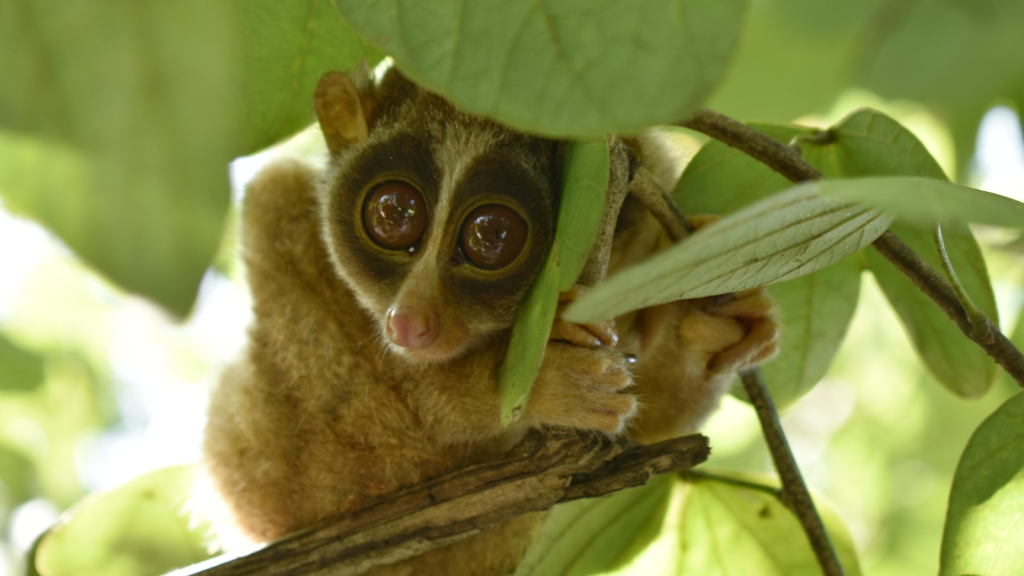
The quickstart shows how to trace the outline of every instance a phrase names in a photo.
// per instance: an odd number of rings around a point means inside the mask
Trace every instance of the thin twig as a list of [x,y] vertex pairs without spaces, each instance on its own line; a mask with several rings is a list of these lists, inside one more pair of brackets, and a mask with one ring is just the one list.
[[527,513],[547,509],[556,503],[602,495],[646,483],[654,475],[691,468],[708,458],[708,438],[696,434],[644,447],[624,439],[612,440],[601,434],[567,431],[532,435],[502,461],[467,468],[389,496],[358,511],[283,538],[247,556],[215,559],[176,573],[172,576],[269,576],[278,574],[352,576],[403,560],[472,535],[490,525]]
[[[971,324],[951,285],[891,232],[887,231],[874,241],[873,247],[890,262],[937,305],[961,330],[969,338],[975,342],[1010,374],[1024,388],[1024,355],[986,318],[989,329],[989,338],[973,338]],[[792,149],[745,125],[718,113],[701,108],[683,126],[702,132],[744,152],[763,163],[793,182],[799,182],[822,179],[822,175]]]
[[646,168],[640,166],[629,188],[629,193],[635,198],[655,217],[665,230],[671,240],[676,242],[688,236],[694,232],[693,226],[689,223],[673,200]]
[[825,576],[841,576],[845,573],[836,554],[830,538],[818,514],[786,438],[773,403],[759,371],[755,369],[740,372],[747,395],[759,418],[773,461],[782,483],[781,500],[791,510],[801,523]]

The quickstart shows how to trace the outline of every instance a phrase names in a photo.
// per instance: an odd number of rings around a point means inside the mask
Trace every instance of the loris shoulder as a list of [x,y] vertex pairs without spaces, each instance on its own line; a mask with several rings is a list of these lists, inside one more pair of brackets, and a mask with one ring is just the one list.
[[[558,203],[558,142],[512,131],[494,122],[465,114],[442,98],[416,86],[392,68],[382,79],[355,84],[342,74],[327,74],[316,90],[317,115],[332,158],[322,173],[296,161],[280,161],[265,168],[248,186],[242,210],[243,254],[254,299],[255,318],[246,354],[225,373],[211,401],[204,451],[206,468],[239,527],[252,540],[266,541],[364,504],[375,497],[472,464],[500,458],[533,427],[562,426],[633,435],[643,441],[696,430],[717,403],[734,369],[752,364],[774,352],[774,332],[764,337],[772,309],[758,290],[727,302],[706,299],[667,305],[620,318],[621,343],[613,347],[608,338],[592,347],[551,340],[523,418],[505,429],[500,425],[496,377],[513,321],[553,239]],[[373,574],[446,574],[457,564],[460,574],[506,574],[515,568],[541,516],[533,513],[489,528],[479,534]],[[642,207],[626,202],[611,264],[617,268],[658,248],[660,229]],[[626,351],[638,357],[632,368],[623,359]]]

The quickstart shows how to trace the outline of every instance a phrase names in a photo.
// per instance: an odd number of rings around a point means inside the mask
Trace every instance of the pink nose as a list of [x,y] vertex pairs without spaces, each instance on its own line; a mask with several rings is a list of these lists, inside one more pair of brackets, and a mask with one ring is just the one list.
[[393,344],[412,350],[417,350],[429,346],[435,342],[438,336],[437,323],[431,316],[417,313],[398,312],[393,308],[388,310],[386,317],[386,336]]

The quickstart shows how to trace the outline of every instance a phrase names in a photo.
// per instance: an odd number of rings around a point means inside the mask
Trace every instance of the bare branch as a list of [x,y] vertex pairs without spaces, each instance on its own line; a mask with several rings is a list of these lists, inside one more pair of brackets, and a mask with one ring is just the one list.
[[[989,331],[973,328],[950,283],[893,234],[887,231],[873,243],[873,247],[890,262],[937,305],[963,332],[983,349],[1013,377],[1024,388],[1024,355],[986,318]],[[709,135],[757,159],[793,182],[822,179],[822,175],[792,149],[777,142],[765,135],[728,117],[706,109],[701,109],[682,125]]]
[[267,576],[279,574],[353,576],[387,564],[395,563],[474,534],[488,526],[529,512],[546,510],[556,503],[608,494],[615,491],[644,484],[654,475],[686,469],[704,461],[710,453],[706,436],[694,435],[645,446],[595,433],[564,431],[532,434],[503,461],[470,467],[390,496],[356,512],[326,522],[277,541],[249,555],[236,558],[220,558],[177,572],[174,576]]

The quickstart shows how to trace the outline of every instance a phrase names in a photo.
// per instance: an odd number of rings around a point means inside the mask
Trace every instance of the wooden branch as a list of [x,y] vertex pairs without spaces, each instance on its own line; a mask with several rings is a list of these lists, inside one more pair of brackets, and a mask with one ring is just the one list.
[[603,280],[606,275],[618,217],[623,202],[628,192],[635,173],[640,167],[639,160],[629,147],[618,137],[609,137],[609,180],[601,227],[590,254],[577,282],[586,286],[593,286]]
[[357,575],[378,567],[398,562],[477,533],[487,526],[529,512],[545,510],[559,502],[604,495],[622,489],[645,484],[654,475],[690,468],[706,460],[710,450],[706,436],[692,435],[645,447],[621,438],[613,440],[602,434],[576,431],[533,433],[502,461],[470,467],[389,496],[365,508],[286,537],[246,556],[215,559],[173,574],[183,576]]
[[791,510],[801,523],[825,576],[841,576],[845,574],[836,554],[830,538],[818,514],[786,438],[775,407],[759,371],[755,369],[741,372],[741,380],[760,421],[774,464],[782,482],[781,500]]
[[[1024,355],[986,318],[989,330],[974,328],[949,282],[923,260],[892,233],[887,231],[873,243],[873,247],[925,294],[958,326],[965,335],[981,347],[1024,388]],[[792,149],[745,125],[725,116],[706,109],[700,109],[682,125],[709,135],[755,158],[793,182],[799,182],[822,179],[822,175]]]
[[674,243],[692,234],[694,230],[692,226],[682,213],[672,198],[662,187],[648,170],[641,166],[637,171],[634,179],[630,186],[629,191],[659,222]]

